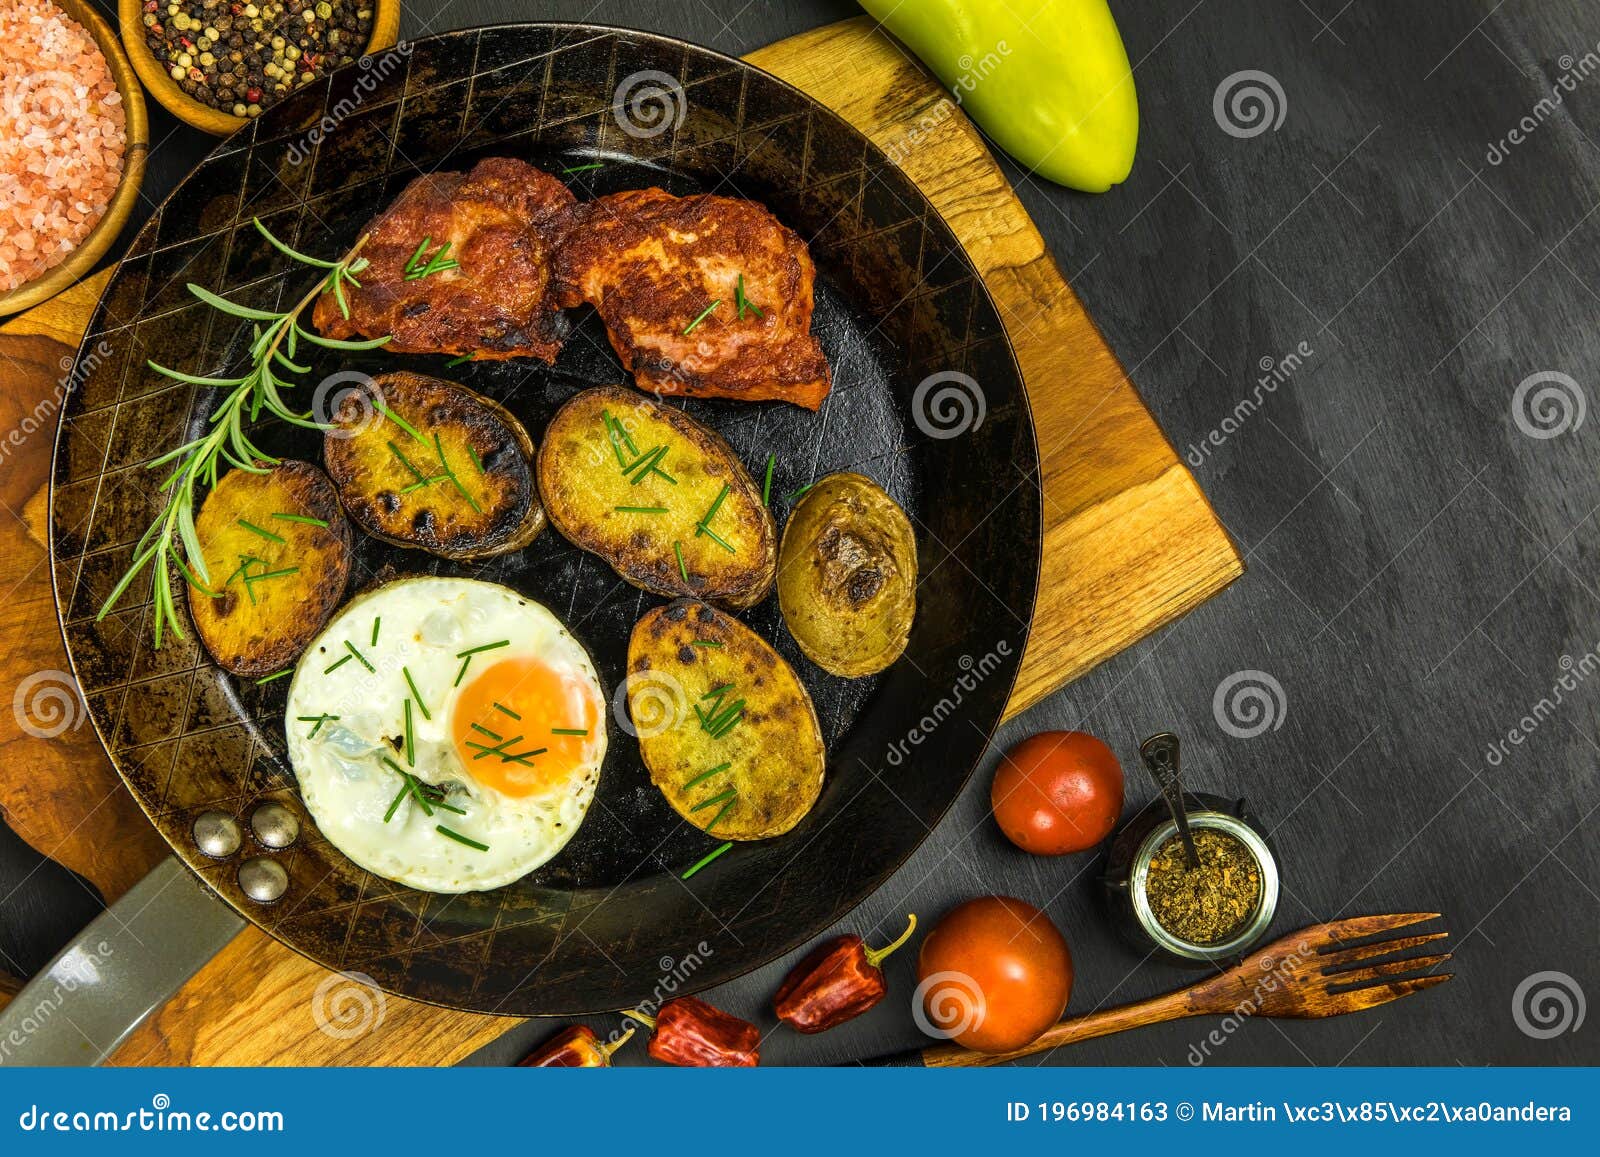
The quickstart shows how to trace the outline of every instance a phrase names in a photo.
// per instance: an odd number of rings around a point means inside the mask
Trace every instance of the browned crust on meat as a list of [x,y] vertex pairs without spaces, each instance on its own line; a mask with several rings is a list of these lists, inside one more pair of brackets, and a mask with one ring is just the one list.
[[[599,310],[611,343],[642,389],[660,394],[789,402],[815,411],[832,388],[829,368],[818,341],[811,335],[815,269],[805,243],[762,206],[749,200],[713,195],[678,197],[654,188],[607,195],[583,206],[557,256],[557,298],[565,308],[587,301]],[[741,318],[738,304],[741,276],[746,307]],[[696,323],[702,312],[719,300],[717,308]]]
[[[552,254],[577,201],[560,180],[520,160],[490,157],[468,172],[434,173],[416,178],[370,227],[362,255],[370,262],[360,276],[361,288],[347,288],[348,319],[333,294],[322,295],[315,305],[314,322],[321,334],[336,338],[371,338],[393,335],[385,349],[395,353],[473,354],[475,361],[530,357],[553,362],[560,348],[562,335],[552,291]],[[448,256],[460,266],[407,281],[404,268],[426,237],[429,254],[450,241]]]

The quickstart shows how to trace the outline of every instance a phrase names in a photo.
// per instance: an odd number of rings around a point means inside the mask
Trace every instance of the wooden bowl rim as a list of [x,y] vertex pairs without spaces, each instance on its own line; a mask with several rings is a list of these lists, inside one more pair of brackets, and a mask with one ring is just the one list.
[[[218,136],[227,136],[250,124],[252,118],[235,116],[202,103],[185,93],[155,59],[143,37],[143,6],[141,0],[118,0],[118,15],[123,44],[134,69],[154,98],[169,111],[190,126]],[[371,33],[363,51],[364,56],[389,48],[397,44],[401,6],[399,0],[373,0],[373,24]]]
[[102,16],[85,0],[52,0],[65,13],[89,32],[107,61],[123,103],[125,140],[122,176],[102,218],[81,244],[59,263],[32,280],[0,296],[0,317],[22,311],[50,299],[87,275],[112,244],[128,220],[141,187],[150,145],[147,109],[140,84],[116,34]]

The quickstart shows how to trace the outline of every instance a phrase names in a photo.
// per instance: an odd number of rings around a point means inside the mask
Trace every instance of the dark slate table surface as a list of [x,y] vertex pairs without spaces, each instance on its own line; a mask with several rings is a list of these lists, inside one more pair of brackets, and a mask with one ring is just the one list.
[[[1104,197],[1077,195],[1008,170],[1059,262],[1209,494],[1251,568],[1233,588],[1007,725],[962,799],[904,869],[840,926],[886,941],[913,909],[926,920],[971,894],[1011,893],[1044,906],[1072,943],[1077,969],[1073,1012],[1142,998],[1179,985],[1188,974],[1147,962],[1112,938],[1098,902],[1096,858],[1033,859],[1010,847],[987,818],[988,781],[1000,748],[1043,728],[1084,728],[1107,739],[1132,769],[1139,737],[1167,727],[1183,735],[1193,787],[1247,796],[1272,827],[1287,873],[1278,931],[1344,914],[1425,909],[1447,913],[1457,956],[1453,983],[1371,1013],[1323,1023],[1248,1021],[1206,1046],[1214,1021],[1181,1023],[1078,1045],[1048,1063],[1083,1064],[1220,1064],[1538,1064],[1600,1061],[1596,1033],[1528,1034],[1514,1009],[1519,986],[1541,972],[1577,993],[1600,994],[1600,770],[1599,417],[1586,414],[1600,378],[1600,12],[1578,0],[1479,0],[1397,6],[1324,0],[1189,0],[1160,4],[1115,4],[1141,96],[1141,147],[1130,181]],[[680,35],[735,54],[857,11],[843,0],[406,0],[405,35],[520,18],[590,20]],[[11,971],[34,970],[95,911],[87,889],[0,832],[0,951]],[[764,1050],[773,1063],[830,1063],[918,1043],[910,1011],[914,960],[910,951],[890,960],[891,996],[868,1016],[820,1038],[773,1032]],[[160,199],[209,146],[157,109],[147,197]],[[1227,132],[1229,80],[1247,69],[1282,113],[1281,123],[1250,136]],[[766,1005],[789,960],[709,994],[716,1003],[771,1024]],[[504,1064],[552,1028],[521,1027],[474,1059]],[[1130,774],[1130,808],[1151,795],[1138,773]]]

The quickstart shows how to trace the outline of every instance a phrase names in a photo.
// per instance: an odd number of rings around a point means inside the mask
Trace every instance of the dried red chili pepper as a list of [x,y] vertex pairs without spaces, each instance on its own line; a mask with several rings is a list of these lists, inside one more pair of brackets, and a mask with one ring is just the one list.
[[603,1044],[587,1025],[576,1025],[559,1032],[518,1063],[518,1067],[611,1067],[611,1055],[632,1037],[634,1030],[631,1026],[618,1040]]
[[693,1067],[753,1067],[759,1064],[760,1033],[757,1026],[718,1009],[695,997],[682,997],[669,1001],[661,1007],[653,1018],[634,1010],[624,1013],[654,1030],[647,1047],[650,1057],[668,1064]]
[[804,1034],[824,1032],[869,1010],[882,1000],[888,988],[880,966],[884,959],[904,944],[916,929],[916,915],[910,914],[908,928],[894,942],[880,949],[867,948],[862,937],[853,934],[841,935],[822,942],[789,973],[775,995],[773,1007],[778,1018]]

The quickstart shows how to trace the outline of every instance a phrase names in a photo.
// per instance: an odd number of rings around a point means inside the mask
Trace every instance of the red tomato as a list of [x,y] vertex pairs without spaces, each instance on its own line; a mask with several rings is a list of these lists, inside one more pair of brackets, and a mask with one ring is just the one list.
[[991,896],[970,900],[949,911],[925,938],[919,955],[919,1023],[926,1031],[946,1037],[963,1046],[989,1053],[1004,1053],[1023,1047],[1060,1019],[1070,996],[1074,972],[1068,944],[1044,912],[1019,899]]
[[995,819],[1008,839],[1023,850],[1039,855],[1059,855],[1087,850],[1103,841],[1116,825],[1124,803],[1124,778],[1118,759],[1102,741],[1084,732],[1043,732],[1013,746],[997,770],[991,788],[991,804]]

